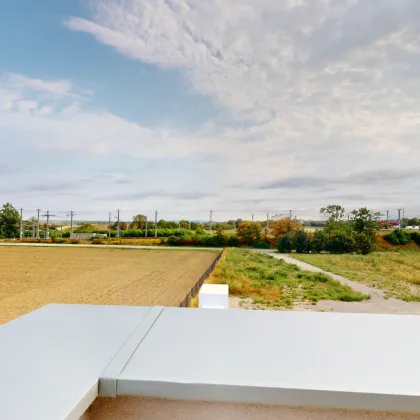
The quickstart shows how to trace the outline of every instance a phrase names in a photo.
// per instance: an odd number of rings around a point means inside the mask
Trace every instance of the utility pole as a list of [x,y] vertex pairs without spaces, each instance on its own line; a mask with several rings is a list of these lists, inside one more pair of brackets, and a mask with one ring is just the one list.
[[20,240],[24,239],[23,238],[23,210],[21,207],[20,212]]
[[254,222],[254,214],[252,214],[252,222]]
[[402,219],[402,223],[401,228],[405,227],[402,225],[404,225],[405,211],[403,207],[402,212],[402,216],[403,214]]
[[117,213],[117,237],[120,238],[120,211],[118,208]]
[[386,222],[387,220],[386,225],[388,230],[389,228],[389,210],[386,211],[387,217]]
[[55,215],[51,215],[49,211],[46,211],[46,214],[42,216],[45,217],[46,217],[47,221],[46,221],[45,238],[45,239],[49,239],[49,221],[50,217],[55,217]]
[[269,212],[267,212],[267,218],[266,231],[268,234],[269,224]]
[[158,212],[156,209],[155,214],[155,238],[157,238],[157,222]]
[[40,209],[37,209],[37,223],[36,234],[36,238],[39,239],[40,237],[40,233],[39,229],[40,225]]
[[401,230],[401,213],[402,209],[398,209],[398,229]]
[[293,210],[289,210],[289,218],[292,219]]
[[210,234],[212,234],[212,225],[213,219],[212,221],[213,215],[213,211],[210,211],[210,226],[209,224],[210,230]]
[[108,232],[108,237],[111,238],[111,212],[109,212],[109,217]]
[[145,238],[147,238],[148,234],[147,236],[148,232],[148,219],[146,215],[146,219],[145,232]]
[[70,211],[67,215],[68,216],[70,216],[70,233],[72,236],[73,232],[73,219],[76,214],[74,211]]

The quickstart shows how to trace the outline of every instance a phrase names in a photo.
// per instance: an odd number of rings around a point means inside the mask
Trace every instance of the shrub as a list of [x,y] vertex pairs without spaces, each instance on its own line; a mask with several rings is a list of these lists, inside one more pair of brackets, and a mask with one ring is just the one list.
[[254,242],[252,246],[257,249],[268,249],[270,248],[270,244],[266,242],[256,242],[255,244]]
[[167,244],[170,246],[178,246],[182,245],[182,239],[178,237],[173,236],[169,236],[167,240]]
[[397,229],[390,233],[383,236],[385,240],[393,245],[404,245],[408,243],[411,239],[411,235],[410,233],[403,230],[399,230]]
[[416,244],[420,246],[420,232],[412,232],[411,234],[411,238]]
[[326,251],[327,245],[327,236],[325,231],[323,230],[316,230],[313,237],[312,244],[313,250],[318,253],[325,251]]
[[334,230],[328,235],[327,239],[327,243],[326,250],[334,254],[340,254],[354,252],[355,247],[354,238],[351,232],[344,230]]
[[224,247],[225,244],[223,234],[222,236],[221,232],[217,232],[219,233],[215,235],[205,235],[207,236],[205,240],[205,242],[207,246],[216,247]]
[[240,242],[238,238],[234,235],[230,235],[225,237],[225,242],[226,246],[231,247],[238,247],[240,246]]
[[105,244],[105,241],[102,239],[92,239],[92,244],[99,245]]
[[198,225],[196,229],[196,234],[200,235],[205,233],[205,229],[200,225]]
[[62,238],[55,237],[51,237],[53,243],[62,244],[66,242],[66,240]]
[[305,230],[301,229],[296,232],[295,237],[295,248],[297,253],[304,253],[309,252],[310,248],[309,237],[308,233]]
[[293,249],[293,239],[291,233],[290,234],[289,232],[279,236],[277,244],[277,248],[279,252],[283,253],[287,253],[292,251]]
[[367,233],[363,232],[361,233],[360,233],[355,236],[356,248],[357,252],[366,255],[374,251],[375,248],[376,236],[375,234],[373,237]]

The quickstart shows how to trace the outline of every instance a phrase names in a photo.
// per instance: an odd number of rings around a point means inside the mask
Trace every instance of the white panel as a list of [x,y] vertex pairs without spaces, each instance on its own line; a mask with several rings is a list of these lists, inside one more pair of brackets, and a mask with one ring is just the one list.
[[248,402],[353,408],[420,411],[420,397],[418,351],[420,347],[420,317],[384,315],[227,310],[219,311],[200,309],[165,308],[159,319],[132,357],[121,374],[117,385],[120,395],[138,395],[173,398],[239,402]]
[[199,295],[199,308],[228,309],[229,305],[229,296],[228,285],[218,284],[203,284],[200,290]]
[[10,420],[25,420],[34,419],[45,420],[72,419],[76,416],[80,416],[97,394],[97,385],[100,374],[118,352],[130,335],[151,309],[147,307],[101,306],[79,305],[50,305],[3,325],[0,331],[0,418]]

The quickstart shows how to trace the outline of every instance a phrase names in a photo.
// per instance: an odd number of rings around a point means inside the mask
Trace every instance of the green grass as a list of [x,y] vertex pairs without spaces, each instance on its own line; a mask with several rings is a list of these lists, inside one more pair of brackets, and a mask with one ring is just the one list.
[[334,280],[330,277],[321,273],[314,273],[301,270],[296,266],[260,253],[236,249],[230,249],[225,251],[224,255],[215,268],[209,279],[209,283],[224,284],[229,284],[229,294],[245,298],[251,298],[254,303],[272,307],[287,308],[292,308],[296,302],[315,303],[321,300],[332,300],[349,302],[354,301],[362,301],[370,297],[353,290],[349,287]]
[[419,252],[401,251],[397,252],[375,253],[366,256],[345,254],[346,255],[318,254],[293,254],[293,257],[321,268],[325,270],[368,285],[384,290],[386,293],[386,297],[394,297],[406,301],[420,301],[420,256]]

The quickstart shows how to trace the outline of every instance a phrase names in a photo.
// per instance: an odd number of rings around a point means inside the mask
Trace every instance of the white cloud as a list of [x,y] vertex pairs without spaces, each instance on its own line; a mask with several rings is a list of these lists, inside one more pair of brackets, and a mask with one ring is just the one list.
[[[100,110],[90,107],[84,103],[84,97],[72,90],[70,81],[53,82],[34,79],[20,75],[8,74],[7,78],[0,79],[0,91],[2,100],[0,110],[0,125],[6,130],[21,138],[28,140],[28,133],[30,133],[29,142],[34,146],[60,154],[71,153],[76,154],[83,150],[84,154],[93,156],[111,154],[118,150],[125,154],[141,157],[154,158],[177,157],[190,156],[204,148],[201,144],[204,140],[188,138],[168,129],[153,130],[122,118],[105,110]],[[52,94],[52,96],[39,95],[37,93]],[[37,91],[28,93],[27,88]],[[75,95],[82,101],[75,100]],[[58,101],[56,96],[62,96]]]
[[[212,98],[225,116],[222,120],[210,121],[194,133],[184,133],[176,127],[148,128],[88,104],[90,97],[67,80],[45,81],[8,73],[0,77],[0,125],[24,137],[29,131],[31,141],[35,146],[60,154],[114,155],[116,149],[132,156],[157,159],[194,157],[194,168],[183,168],[196,182],[218,191],[219,197],[212,197],[208,204],[240,208],[247,199],[248,205],[263,208],[279,206],[315,208],[334,200],[351,205],[370,205],[383,208],[404,205],[420,212],[420,200],[412,193],[420,184],[419,175],[402,179],[391,179],[385,184],[369,181],[369,175],[417,168],[420,157],[420,25],[416,17],[420,12],[419,0],[382,0],[379,8],[377,0],[293,0],[283,1],[261,0],[92,0],[91,20],[72,16],[64,22],[69,29],[90,34],[119,53],[160,67],[180,71],[186,83],[198,93]],[[305,178],[315,179],[320,187],[294,184],[275,191],[257,190],[254,186]],[[323,181],[327,177],[344,178],[362,173],[369,174],[356,185],[336,182],[329,190]],[[232,189],[228,185],[242,185]]]
[[24,75],[12,73],[4,73],[0,75],[0,83],[9,85],[14,91],[22,92],[23,91],[32,91],[51,95],[59,98],[69,96],[78,96],[69,80],[44,81],[44,80],[28,77]]
[[[112,47],[120,53],[161,67],[182,70],[186,80],[197,92],[212,97],[236,121],[231,129],[216,127],[217,144],[223,144],[222,160],[207,164],[208,171],[221,171],[235,183],[242,181],[245,186],[256,179],[271,181],[294,175],[323,176],[365,171],[416,167],[420,157],[420,80],[418,75],[420,52],[420,25],[416,17],[420,11],[420,3],[416,0],[382,0],[379,8],[377,0],[307,0],[274,2],[270,0],[216,0],[209,2],[198,0],[172,0],[151,2],[147,0],[93,0],[92,20],[71,17],[64,23],[72,30],[90,33],[99,41]],[[420,182],[418,175],[405,184],[395,183],[394,202],[403,202],[420,207],[420,201],[408,192]],[[383,194],[383,206],[391,202],[386,192],[370,187],[368,182],[359,186],[359,193],[367,198]],[[302,202],[312,192],[303,189],[297,192],[297,201]],[[237,129],[237,122],[244,122],[247,128]]]

